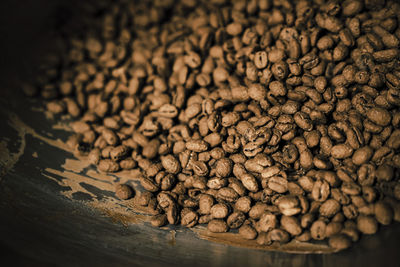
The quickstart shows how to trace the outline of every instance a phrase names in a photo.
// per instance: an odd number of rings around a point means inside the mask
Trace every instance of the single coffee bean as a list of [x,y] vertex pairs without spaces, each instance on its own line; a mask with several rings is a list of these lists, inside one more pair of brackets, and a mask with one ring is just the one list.
[[245,196],[238,198],[236,202],[235,203],[235,209],[244,213],[246,213],[250,211],[251,207],[251,201],[250,197],[246,196]]
[[181,167],[179,161],[172,155],[162,156],[161,161],[162,165],[167,172],[169,172],[173,174],[177,174],[181,169]]
[[176,204],[174,202],[172,205],[166,208],[166,212],[167,218],[168,223],[174,225],[172,224],[176,224],[178,221],[178,209]]
[[225,158],[224,158],[217,160],[215,169],[216,171],[216,175],[220,177],[225,177],[229,176],[232,171],[233,163],[231,159]]
[[228,216],[229,212],[229,209],[227,205],[220,203],[213,205],[210,210],[210,212],[213,217],[214,218],[218,219],[222,219]]
[[119,164],[118,163],[113,161],[109,159],[102,159],[104,160],[100,160],[98,164],[98,170],[99,170],[103,172],[117,172],[120,168]]
[[143,188],[150,192],[157,192],[159,190],[159,186],[151,179],[143,176],[140,178],[141,186],[142,184]]
[[280,244],[284,244],[288,242],[289,242],[290,238],[289,234],[284,230],[282,229],[273,229],[267,233],[267,239],[271,241],[269,242],[279,242]]
[[301,212],[301,208],[297,206],[299,205],[299,203],[297,198],[293,196],[284,196],[278,199],[278,206],[282,214],[288,216],[292,216]]
[[259,229],[264,232],[268,232],[271,230],[276,228],[278,224],[277,218],[276,215],[273,214],[269,212],[264,212],[261,216],[258,222],[258,229]]
[[341,231],[343,227],[342,223],[338,222],[333,222],[328,223],[326,229],[326,236],[329,237],[339,234],[340,234]]
[[239,212],[234,212],[229,215],[227,219],[227,224],[230,229],[236,229],[240,227],[244,222],[246,219],[246,217],[243,212],[237,211]]
[[189,228],[190,228],[194,226],[198,223],[198,218],[199,220],[198,214],[189,208],[183,208],[180,215],[181,219],[181,225],[185,226]]
[[339,202],[334,199],[328,199],[322,204],[319,210],[319,211],[321,215],[327,217],[331,217],[338,213],[341,207],[339,203]]
[[353,153],[352,159],[353,163],[357,165],[361,165],[368,162],[372,156],[373,154],[373,150],[369,146],[365,146],[365,147],[360,148]]
[[129,186],[125,184],[120,184],[116,186],[115,193],[117,197],[123,200],[124,200],[131,198],[134,194],[134,193],[133,189]]
[[310,229],[311,237],[316,240],[322,240],[326,238],[326,224],[325,222],[321,220],[317,220],[312,224]]
[[164,214],[160,214],[153,216],[151,220],[151,222],[152,226],[157,227],[161,227],[167,224],[168,220],[167,222],[167,216]]
[[302,230],[299,222],[297,218],[292,216],[282,216],[281,219],[280,223],[283,229],[293,236],[296,236],[301,234]]
[[375,203],[374,208],[375,217],[378,222],[384,225],[389,225],[393,219],[393,211],[391,207],[389,205],[382,201],[378,201],[380,202]]
[[391,116],[389,112],[386,110],[382,108],[373,108],[369,110],[366,115],[372,122],[377,124],[381,126],[385,126],[389,124],[391,120]]
[[378,224],[374,217],[364,215],[360,215],[357,219],[357,229],[364,234],[372,234],[376,233],[378,228]]
[[331,150],[331,156],[337,159],[343,159],[349,157],[353,154],[353,150],[349,145],[345,144],[339,144],[334,146],[333,146]]
[[349,248],[351,246],[351,242],[349,238],[346,235],[342,234],[336,234],[338,235],[334,235],[329,238],[329,246],[333,248],[341,250]]
[[219,233],[227,232],[228,231],[228,227],[225,221],[218,219],[213,219],[208,223],[207,228],[210,232]]
[[252,206],[249,212],[249,217],[253,219],[260,219],[260,218],[268,208],[268,207],[269,206],[264,203],[258,202],[253,206]]
[[239,235],[245,239],[252,240],[256,238],[257,236],[257,232],[252,226],[248,225],[244,225],[239,228]]

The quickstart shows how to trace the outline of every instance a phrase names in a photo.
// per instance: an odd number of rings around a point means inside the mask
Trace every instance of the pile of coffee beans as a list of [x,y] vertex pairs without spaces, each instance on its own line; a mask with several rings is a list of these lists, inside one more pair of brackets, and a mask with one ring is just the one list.
[[[75,121],[71,124],[74,132],[68,142],[75,150],[84,155],[103,173],[140,168],[143,191],[138,197],[139,204],[149,207],[156,213],[151,225],[179,224],[189,227],[204,223],[211,232],[237,231],[245,239],[255,239],[258,244],[286,243],[294,239],[299,241],[328,240],[330,246],[337,249],[347,248],[363,234],[375,234],[380,226],[400,220],[400,26],[400,5],[396,1],[374,0],[303,0],[299,1],[279,0],[158,0],[154,1],[118,1],[103,8],[92,17],[98,27],[64,36],[65,52],[47,62],[35,86],[25,86],[28,95],[38,94],[46,100],[48,110],[56,114],[69,114]],[[118,185],[117,194],[123,200],[134,194],[128,185]]]

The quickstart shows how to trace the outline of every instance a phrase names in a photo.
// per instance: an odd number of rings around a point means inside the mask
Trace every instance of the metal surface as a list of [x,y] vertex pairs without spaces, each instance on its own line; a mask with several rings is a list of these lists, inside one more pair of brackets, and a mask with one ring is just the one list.
[[[154,266],[179,265],[242,266],[252,265],[282,266],[400,266],[400,227],[399,223],[380,229],[377,235],[364,237],[350,249],[336,254],[322,255],[299,255],[248,249],[224,245],[199,239],[193,232],[177,226],[166,230],[153,228],[147,223],[124,226],[95,210],[88,208],[83,201],[71,201],[59,193],[65,189],[42,175],[43,168],[59,169],[66,158],[72,156],[64,151],[49,145],[27,134],[25,138],[26,146],[22,155],[12,169],[0,176],[0,249],[7,254],[0,259],[3,266],[45,266],[49,265],[66,266],[90,266],[95,264],[101,266]],[[0,100],[0,116],[1,122],[0,141],[7,140],[7,149],[13,154],[20,146],[21,140],[14,128],[10,125],[10,112],[14,112],[38,132],[66,139],[68,134],[62,131],[52,130],[50,123],[41,112],[32,112],[29,106],[41,103],[25,99],[12,82],[17,79],[16,72],[24,73],[20,66],[41,43],[36,34],[44,33],[41,29],[51,17],[55,5],[42,10],[35,5],[41,2],[49,2],[41,0],[34,5],[28,1],[19,1],[32,4],[33,12],[17,13],[24,6],[7,6],[4,2],[0,8],[4,14],[18,14],[25,19],[21,21],[13,17],[13,26],[11,30],[2,24],[0,31],[9,38],[1,43],[7,53],[2,55],[1,66],[2,72]],[[31,157],[34,152],[40,154],[39,158]],[[176,237],[172,236],[170,230],[176,230]],[[36,14],[34,6],[40,15]],[[7,20],[2,16],[2,22]]]

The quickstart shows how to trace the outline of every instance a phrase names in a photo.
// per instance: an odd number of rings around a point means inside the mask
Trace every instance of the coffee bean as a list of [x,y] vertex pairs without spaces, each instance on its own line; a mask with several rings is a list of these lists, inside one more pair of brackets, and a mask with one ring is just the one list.
[[296,236],[301,234],[302,230],[299,222],[296,217],[290,216],[282,216],[281,219],[280,223],[283,229],[293,236]]
[[333,221],[329,223],[328,222],[326,229],[326,235],[327,237],[331,237],[335,235],[340,234],[340,233],[343,228],[343,226],[341,222],[337,222]]
[[171,155],[168,155],[163,157],[162,156],[161,161],[162,165],[166,171],[171,173],[173,174],[177,174],[181,169],[181,167],[178,161],[175,157]]
[[368,162],[372,156],[373,154],[373,150],[369,146],[365,146],[365,147],[360,148],[353,153],[352,159],[353,163],[357,165],[361,165]]
[[186,148],[195,152],[202,152],[207,150],[208,149],[208,145],[205,141],[199,140],[191,140],[187,142],[186,143]]
[[284,244],[288,242],[290,239],[290,238],[289,234],[285,231],[281,229],[273,229],[267,233],[267,240],[269,240],[271,242],[279,242],[280,244]]
[[322,204],[319,210],[320,214],[323,216],[327,217],[331,217],[335,215],[339,212],[340,208],[340,206],[339,202],[334,199],[328,199]]
[[178,221],[178,209],[176,204],[174,203],[166,209],[167,220],[169,224],[176,224]]
[[[306,3],[280,3],[266,0],[230,2],[217,0],[209,2],[179,1],[152,6],[139,4],[137,9],[130,8],[119,0],[93,20],[99,22],[97,30],[90,30],[93,25],[82,25],[90,34],[82,32],[73,37],[69,31],[65,31],[65,46],[59,54],[39,68],[36,84],[25,84],[22,89],[29,96],[39,96],[44,99],[47,110],[58,116],[66,114],[72,118],[70,125],[74,133],[66,143],[77,155],[84,156],[102,172],[139,169],[141,188],[148,192],[139,195],[138,201],[154,213],[152,225],[178,224],[191,228],[198,223],[207,223],[211,232],[223,232],[236,228],[243,239],[253,239],[261,245],[270,245],[274,242],[286,243],[293,239],[304,242],[329,238],[328,244],[335,250],[345,249],[360,238],[360,233],[375,233],[379,223],[385,225],[400,218],[399,205],[400,191],[396,177],[400,166],[400,114],[400,76],[397,62],[399,55],[399,32],[397,20],[386,10],[397,10],[391,2],[347,0],[340,5],[332,0],[317,6]],[[132,197],[127,185],[119,185],[115,192],[122,199]],[[261,23],[256,16],[267,18]]]
[[333,248],[338,249],[340,250],[349,248],[351,246],[351,242],[349,238],[346,235],[342,234],[336,234],[338,235],[334,235],[329,238],[329,245]]
[[301,209],[298,206],[298,200],[296,197],[292,196],[284,196],[278,199],[278,205],[279,209],[283,215],[290,216],[300,213]]
[[374,211],[376,219],[378,222],[384,225],[386,225],[390,224],[393,218],[393,211],[391,207],[387,204],[381,201],[378,202],[374,204]]
[[117,172],[120,168],[119,164],[118,163],[113,161],[109,159],[102,159],[104,160],[100,160],[98,164],[98,170],[99,170],[103,172]]
[[364,215],[360,215],[357,219],[357,229],[364,234],[373,234],[377,232],[378,226],[377,222],[374,217]]
[[339,144],[334,146],[333,146],[331,150],[331,156],[337,159],[343,159],[349,157],[353,154],[353,150],[349,145],[345,144]]
[[248,190],[252,192],[257,192],[259,189],[259,187],[256,179],[253,175],[246,173],[242,175],[240,179],[243,184],[244,187]]
[[150,192],[157,192],[159,190],[159,186],[152,180],[149,178],[144,177],[142,176],[140,180],[142,185],[144,189],[148,190]]
[[227,205],[220,203],[219,203],[212,206],[210,211],[212,216],[217,219],[222,219],[228,216],[229,213],[229,209]]
[[116,186],[115,192],[117,197],[123,200],[125,200],[131,198],[133,196],[134,192],[131,187],[125,184],[120,184]]
[[220,177],[225,177],[229,176],[232,171],[232,165],[233,167],[232,160],[231,160],[227,158],[221,158],[223,159],[219,159],[216,163],[215,169],[216,171],[216,175]]
[[387,110],[380,108],[371,108],[367,113],[367,117],[373,122],[379,125],[384,126],[388,125],[389,124],[391,120],[391,116],[389,112]]
[[257,232],[252,226],[248,225],[244,225],[239,228],[239,235],[245,239],[251,240],[256,238],[257,236]]
[[248,213],[251,208],[251,199],[247,196],[243,196],[245,197],[240,197],[235,203],[235,209],[244,213]]
[[246,217],[243,212],[239,212],[234,212],[228,216],[227,220],[227,224],[229,228],[233,229],[237,229],[238,228],[243,224],[246,219]]
[[219,233],[227,232],[228,231],[228,227],[225,221],[218,219],[212,219],[208,224],[207,228],[210,232]]
[[312,224],[310,229],[311,237],[316,240],[322,240],[326,238],[326,224],[325,222],[321,220],[317,220]]
[[268,57],[266,52],[264,51],[260,51],[256,53],[254,57],[254,62],[255,66],[259,69],[262,69],[266,67],[268,63]]
[[198,218],[199,220],[198,214],[189,208],[183,208],[180,215],[181,219],[181,225],[185,226],[190,228],[194,226],[198,223]]

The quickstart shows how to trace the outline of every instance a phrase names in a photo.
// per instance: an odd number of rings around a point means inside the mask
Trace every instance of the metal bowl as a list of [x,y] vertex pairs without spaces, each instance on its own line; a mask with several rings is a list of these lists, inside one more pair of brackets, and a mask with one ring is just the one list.
[[[80,12],[75,12],[78,1],[69,2],[40,0],[36,1],[2,1],[0,5],[0,32],[3,37],[1,44],[0,117],[2,124],[0,132],[0,164],[1,168],[0,185],[0,247],[3,252],[2,262],[22,266],[42,266],[46,265],[69,266],[85,266],[92,265],[109,266],[136,265],[141,266],[192,265],[227,266],[259,265],[280,266],[399,266],[400,258],[399,242],[400,238],[400,227],[398,223],[380,229],[377,235],[365,236],[350,249],[335,254],[295,254],[246,248],[217,243],[201,239],[192,231],[179,226],[172,226],[157,230],[147,222],[123,224],[113,216],[106,216],[103,210],[90,208],[90,195],[80,194],[73,195],[74,201],[64,196],[69,187],[60,185],[63,176],[55,176],[50,180],[46,174],[46,168],[62,172],[65,159],[73,157],[70,153],[51,144],[48,140],[67,139],[68,132],[50,127],[56,122],[47,119],[43,112],[34,110],[42,105],[39,100],[31,100],[24,97],[17,83],[35,67],[35,62],[47,49],[51,48],[53,25],[60,21],[60,13],[68,20],[78,16]],[[111,197],[110,193],[87,187],[98,198],[105,196]]]

